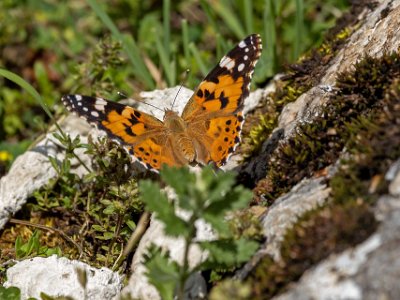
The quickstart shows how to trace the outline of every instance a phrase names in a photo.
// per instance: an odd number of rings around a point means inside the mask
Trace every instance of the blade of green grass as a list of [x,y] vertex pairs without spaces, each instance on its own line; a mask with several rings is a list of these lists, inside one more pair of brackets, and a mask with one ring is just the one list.
[[244,16],[245,26],[247,33],[253,33],[253,23],[254,25],[253,16],[253,2],[251,1],[245,1],[247,0],[243,1],[243,6]]
[[205,13],[207,18],[208,22],[214,30],[214,32],[218,33],[219,31],[219,27],[217,24],[215,14],[213,10],[211,10],[211,7],[209,3],[205,0],[200,0],[200,4],[204,13]]
[[156,44],[156,48],[160,59],[161,64],[163,68],[164,74],[165,75],[167,80],[168,86],[174,86],[176,83],[176,70],[175,65],[173,60],[172,62],[168,59],[167,54],[164,50],[163,44],[162,44],[161,40],[157,39],[155,39]]
[[[53,115],[45,102],[40,95],[35,89],[35,88],[26,81],[23,78],[16,74],[4,69],[0,69],[0,76],[2,76],[13,82],[18,85],[31,95],[40,105],[51,120],[55,122]],[[58,127],[57,122],[56,125]]]
[[164,46],[164,50],[166,53],[167,59],[170,60],[170,11],[171,1],[169,0],[164,0],[163,3],[163,10],[162,8],[163,16],[163,30]]
[[213,8],[216,12],[224,21],[228,27],[236,36],[240,41],[242,39],[246,36],[245,31],[243,27],[240,22],[239,17],[235,14],[231,8],[231,3],[221,0],[213,2]]
[[189,38],[189,34],[188,23],[186,19],[183,19],[181,23],[182,31],[182,39],[184,55],[186,63],[189,64],[190,62],[190,52],[188,46],[190,42]]
[[[189,33],[188,23],[186,19],[183,19],[181,23],[182,29],[182,37],[183,49],[185,60],[185,68],[189,70],[190,71],[190,68],[191,58],[189,46],[190,42]],[[186,81],[190,83],[192,82],[193,77],[193,73],[189,72],[186,76]]]
[[[38,102],[45,112],[54,123],[56,127],[65,140],[66,138],[67,140],[67,136],[61,128],[55,119],[49,108],[40,95],[35,89],[35,88],[26,81],[21,77],[18,75],[7,70],[3,69],[0,68],[0,76],[2,76],[13,82],[18,85],[31,95],[34,99]],[[78,160],[85,168],[86,170],[90,172],[90,170],[86,165],[80,158],[80,157],[73,152],[73,154]]]
[[303,0],[296,0],[296,18],[295,16],[296,24],[296,32],[294,50],[294,55],[293,59],[295,59],[296,60],[299,56],[302,50],[302,46],[304,31],[304,4]]
[[144,83],[145,83],[147,88],[151,89],[155,89],[155,84],[153,79],[151,75],[141,57],[139,48],[136,44],[134,39],[130,36],[126,36],[121,33],[107,14],[100,6],[95,0],[85,0],[91,7],[95,12],[105,26],[110,30],[114,37],[121,42],[126,53],[131,62],[135,72],[135,75]]
[[265,59],[265,72],[268,76],[272,76],[275,72],[275,68],[277,64],[276,51],[276,34],[275,19],[275,15],[274,0],[265,0],[265,7],[263,16],[264,30],[265,33],[264,38],[266,46],[263,50]]
[[193,42],[189,44],[189,48],[193,56],[196,61],[203,76],[206,76],[208,70],[202,59],[200,54],[198,50],[194,44]]

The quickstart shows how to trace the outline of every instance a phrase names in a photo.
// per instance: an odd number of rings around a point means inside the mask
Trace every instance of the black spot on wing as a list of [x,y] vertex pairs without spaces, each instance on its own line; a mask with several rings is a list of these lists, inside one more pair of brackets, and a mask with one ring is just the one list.
[[200,89],[198,90],[196,95],[200,98],[203,98],[204,94],[203,96],[203,91]]
[[[219,99],[220,103],[221,103],[221,107],[220,107],[221,109],[225,108],[228,104],[229,103],[229,99],[225,97],[224,92],[221,92]],[[229,125],[228,123],[227,125]]]
[[132,136],[136,136],[136,135],[132,130],[132,129],[131,125],[125,124],[124,123],[125,128],[125,132],[129,135]]

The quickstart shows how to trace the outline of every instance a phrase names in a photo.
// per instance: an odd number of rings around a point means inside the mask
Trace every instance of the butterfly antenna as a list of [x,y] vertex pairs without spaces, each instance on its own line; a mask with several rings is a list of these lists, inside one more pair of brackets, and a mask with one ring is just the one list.
[[144,101],[140,101],[130,98],[125,94],[122,92],[118,91],[117,93],[119,96],[124,98],[133,100],[133,101],[142,103],[152,107],[161,111],[163,112],[165,111],[156,106],[152,104],[148,103]]
[[184,73],[182,81],[181,80],[180,85],[177,93],[173,101],[171,106],[171,110],[173,110],[174,105],[178,95],[179,95],[179,93],[182,87],[184,82],[186,81],[187,77],[187,76],[190,71],[189,69],[186,69],[185,73]]

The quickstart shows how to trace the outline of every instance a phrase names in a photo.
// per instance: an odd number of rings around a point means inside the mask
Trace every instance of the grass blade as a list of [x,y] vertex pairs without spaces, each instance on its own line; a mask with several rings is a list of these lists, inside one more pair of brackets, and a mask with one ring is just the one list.
[[294,57],[292,57],[296,60],[299,56],[301,53],[302,49],[302,45],[304,32],[304,4],[303,0],[296,0],[296,18],[295,16],[296,24],[296,32],[294,50]]
[[40,105],[51,120],[55,122],[53,115],[45,102],[35,88],[26,81],[23,78],[16,74],[4,69],[0,69],[0,76],[2,76],[13,82],[18,85],[31,95]]
[[163,10],[162,8],[163,16],[163,28],[164,48],[165,53],[166,51],[166,56],[169,61],[170,59],[170,11],[171,1],[169,0],[164,0],[163,3]]
[[265,0],[265,6],[263,18],[265,37],[264,35],[264,39],[266,46],[263,50],[265,59],[261,61],[265,63],[265,72],[267,76],[272,76],[275,72],[276,65],[278,64],[276,54],[276,38],[275,15],[275,9],[274,0]]
[[196,61],[203,76],[206,76],[208,71],[208,69],[204,63],[198,50],[194,44],[193,42],[189,44],[189,48],[193,56]]
[[239,18],[235,15],[233,11],[230,7],[230,3],[229,2],[220,0],[221,1],[216,1],[212,2],[213,6],[213,8],[218,14],[225,22],[229,29],[234,33],[236,37],[240,40],[244,38],[246,34],[244,29],[241,24]]
[[166,51],[164,51],[164,48],[162,42],[158,39],[155,40],[156,44],[156,48],[160,59],[161,64],[163,68],[164,74],[165,75],[167,80],[168,86],[174,86],[176,83],[176,70],[174,61],[171,61],[168,59]]
[[248,33],[254,33],[253,24],[254,24],[253,17],[253,3],[252,1],[248,1],[244,0],[243,3],[244,18],[246,31]]

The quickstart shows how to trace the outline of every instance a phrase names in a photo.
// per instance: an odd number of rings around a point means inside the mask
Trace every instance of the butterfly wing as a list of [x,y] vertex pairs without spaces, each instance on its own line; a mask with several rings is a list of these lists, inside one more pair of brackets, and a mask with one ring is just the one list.
[[160,170],[162,164],[173,165],[179,165],[170,151],[166,147],[169,141],[167,133],[163,122],[152,116],[129,106],[99,98],[77,95],[64,95],[62,101],[67,109],[86,119],[88,123],[95,125],[99,130],[104,130],[111,139],[123,145],[126,150],[148,168],[154,171]]
[[251,78],[256,64],[261,54],[262,46],[261,37],[257,34],[253,34],[244,39],[222,58],[219,63],[205,78],[200,84],[184,109],[182,117],[188,125],[189,134],[193,137],[197,150],[197,160],[203,163],[208,163],[212,160],[218,166],[224,165],[228,157],[235,149],[240,140],[240,134],[242,123],[244,119],[242,113],[244,101],[249,96]]

